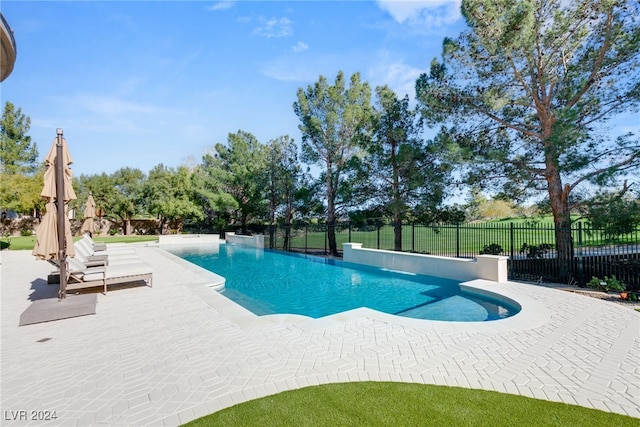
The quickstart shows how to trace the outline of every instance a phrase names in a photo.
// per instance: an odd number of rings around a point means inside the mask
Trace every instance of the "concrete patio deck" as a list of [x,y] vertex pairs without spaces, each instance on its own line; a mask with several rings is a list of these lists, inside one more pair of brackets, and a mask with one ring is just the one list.
[[[4,251],[0,253],[1,343],[1,393],[2,425],[117,426],[175,426],[243,401],[309,385],[362,380],[414,382],[484,389],[585,406],[640,418],[640,314],[628,307],[576,294],[527,284],[478,282],[474,286],[499,291],[523,304],[523,312],[509,319],[482,323],[451,323],[406,319],[361,309],[317,320],[296,316],[255,316],[211,289],[212,275],[155,247],[136,245],[136,251],[154,270],[153,288],[144,286],[115,290],[99,295],[96,315],[18,327],[19,316],[31,303],[31,299],[55,295],[57,287],[45,284],[51,265],[33,258],[29,251]],[[36,418],[55,411],[56,419],[44,422]]]

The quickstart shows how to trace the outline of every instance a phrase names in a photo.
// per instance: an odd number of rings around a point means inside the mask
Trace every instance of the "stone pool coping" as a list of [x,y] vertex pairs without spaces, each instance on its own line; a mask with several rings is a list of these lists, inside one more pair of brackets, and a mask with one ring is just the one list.
[[[386,323],[418,328],[445,331],[463,331],[486,332],[511,331],[523,330],[542,325],[550,320],[550,312],[539,302],[525,295],[520,294],[516,288],[521,284],[507,283],[498,283],[480,279],[460,284],[462,288],[470,292],[493,297],[498,299],[502,296],[506,297],[506,302],[516,301],[520,305],[521,309],[519,313],[508,318],[494,321],[478,322],[462,322],[427,320],[398,316],[363,307],[350,310],[316,319],[302,315],[284,314],[275,314],[263,316],[259,316],[240,305],[224,297],[224,293],[198,292],[199,296],[208,304],[221,312],[230,320],[242,327],[263,324],[292,323],[304,328],[324,327],[328,324],[352,322],[364,317]],[[220,304],[220,296],[230,303]]]

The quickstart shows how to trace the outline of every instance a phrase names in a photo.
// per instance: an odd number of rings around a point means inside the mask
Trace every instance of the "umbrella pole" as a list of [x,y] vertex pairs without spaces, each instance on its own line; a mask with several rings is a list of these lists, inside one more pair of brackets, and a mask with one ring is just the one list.
[[65,230],[64,187],[64,164],[62,139],[63,129],[57,129],[56,158],[55,162],[56,184],[57,221],[58,235],[58,242],[59,246],[58,255],[60,274],[60,285],[58,297],[61,300],[66,298],[67,273],[66,252]]

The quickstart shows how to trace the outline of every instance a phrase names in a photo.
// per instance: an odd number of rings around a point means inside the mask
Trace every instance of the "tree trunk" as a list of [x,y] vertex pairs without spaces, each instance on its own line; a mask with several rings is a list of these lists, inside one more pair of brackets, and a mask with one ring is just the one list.
[[[270,212],[269,243],[269,248],[274,249],[276,245],[275,240],[275,214],[277,202],[275,196],[275,190],[272,184],[270,190],[271,194],[270,201]],[[273,178],[272,176],[271,182],[273,182]]]
[[130,235],[131,233],[131,220],[128,218],[127,217],[124,221],[124,225],[123,229],[124,235]]
[[290,224],[286,224],[285,227],[284,237],[283,242],[283,250],[288,251],[290,251]]
[[401,219],[398,217],[394,217],[394,250],[397,251],[402,251],[402,226]]
[[329,254],[333,256],[339,256],[337,249],[337,244],[335,232],[335,218],[327,222],[327,231],[329,246]]
[[402,211],[400,207],[399,200],[396,200],[394,204],[394,213],[393,217],[394,227],[394,251],[402,251]]
[[327,233],[329,245],[329,255],[338,256],[337,245],[335,231],[335,191],[333,179],[333,167],[331,162],[327,162],[327,169],[326,186],[327,196]]
[[291,196],[287,190],[286,198],[285,221],[285,232],[284,237],[283,250],[290,251],[290,246],[291,224],[293,208],[291,198]]
[[246,214],[242,213],[241,216],[241,234],[243,235],[247,235],[247,219],[248,219]]
[[160,227],[160,235],[164,235],[168,233],[166,233],[167,227],[167,219],[163,217],[161,217],[159,225]]
[[573,248],[571,234],[571,220],[568,200],[569,190],[568,186],[562,187],[561,179],[558,168],[554,165],[547,162],[547,178],[549,198],[554,220],[557,257],[559,272],[559,276],[565,283],[569,283],[572,275],[571,268],[571,261],[573,257]]
[[277,229],[276,228],[273,224],[270,224],[269,229],[269,249],[275,249],[275,237]]
[[393,172],[393,211],[394,233],[394,251],[402,251],[402,216],[400,200],[400,191],[399,174],[396,153],[396,140],[391,140],[391,160]]
[[544,137],[542,141],[545,158],[545,167],[544,176],[547,183],[550,204],[554,221],[555,242],[557,254],[558,272],[559,276],[565,283],[569,283],[571,276],[571,263],[573,256],[573,251],[571,239],[571,221],[568,197],[571,189],[568,185],[563,186],[560,170],[558,148],[557,144],[553,141],[555,118],[550,112],[550,108],[539,108],[538,115]]
[[269,234],[269,248],[274,250],[275,246],[275,234],[276,230],[275,225],[275,219],[273,214],[272,214],[270,219]]

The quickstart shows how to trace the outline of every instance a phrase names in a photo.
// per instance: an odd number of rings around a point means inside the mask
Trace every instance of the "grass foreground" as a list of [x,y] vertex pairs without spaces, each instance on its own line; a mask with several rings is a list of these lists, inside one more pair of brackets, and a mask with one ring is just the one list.
[[319,385],[288,391],[239,404],[187,423],[186,427],[223,426],[279,426],[460,426],[622,426],[639,426],[637,418],[566,404],[495,392],[462,388],[419,384],[387,382],[356,382]]
[[[0,239],[0,249],[21,250],[31,250],[34,248],[36,241],[36,235],[31,236],[17,236],[9,238],[4,237]],[[133,243],[138,242],[157,241],[159,236],[147,235],[130,235],[128,236],[120,235],[115,236],[95,237],[92,239],[97,242],[112,243]],[[82,237],[80,236],[74,236],[74,242]]]

